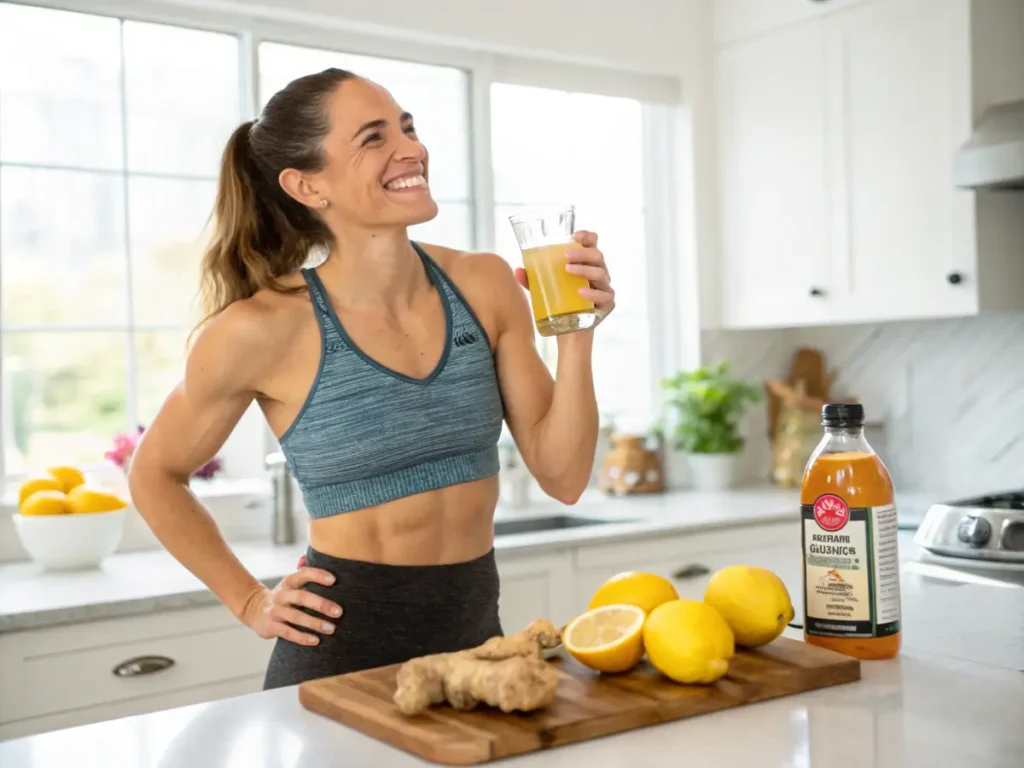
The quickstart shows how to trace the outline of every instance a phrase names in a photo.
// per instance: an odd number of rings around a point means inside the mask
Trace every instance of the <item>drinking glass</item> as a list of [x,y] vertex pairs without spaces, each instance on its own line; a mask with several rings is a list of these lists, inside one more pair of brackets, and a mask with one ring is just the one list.
[[523,264],[528,280],[531,305],[537,330],[541,336],[548,337],[590,328],[596,323],[596,316],[593,302],[579,294],[579,289],[590,287],[587,278],[566,272],[567,252],[581,247],[573,238],[575,223],[575,208],[571,206],[514,215],[510,219],[523,259]]

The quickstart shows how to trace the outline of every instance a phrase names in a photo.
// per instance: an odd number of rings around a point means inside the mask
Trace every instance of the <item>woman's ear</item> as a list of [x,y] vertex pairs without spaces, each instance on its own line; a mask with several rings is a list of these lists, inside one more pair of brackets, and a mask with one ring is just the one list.
[[325,198],[301,172],[295,169],[289,168],[282,171],[279,175],[279,183],[283,190],[291,197],[305,206],[312,208],[323,208],[322,202]]

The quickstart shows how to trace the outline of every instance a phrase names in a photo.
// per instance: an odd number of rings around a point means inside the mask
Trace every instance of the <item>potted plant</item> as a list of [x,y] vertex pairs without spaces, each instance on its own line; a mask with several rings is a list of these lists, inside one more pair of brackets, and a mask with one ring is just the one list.
[[758,387],[731,376],[728,361],[711,366],[703,366],[693,371],[683,371],[661,382],[666,395],[666,405],[671,413],[673,425],[670,431],[666,430],[668,446],[684,457],[691,485],[702,490],[719,490],[731,487],[736,475],[737,457],[745,442],[739,431],[739,421],[749,405],[761,401],[762,393]]

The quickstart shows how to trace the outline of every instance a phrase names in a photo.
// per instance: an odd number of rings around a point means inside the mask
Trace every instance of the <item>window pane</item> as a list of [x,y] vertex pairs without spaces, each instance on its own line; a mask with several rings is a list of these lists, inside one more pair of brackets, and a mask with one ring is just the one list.
[[61,462],[100,462],[114,435],[126,428],[126,350],[125,335],[117,333],[64,332],[4,333],[2,359],[5,439],[5,461],[8,471],[15,472]]
[[149,425],[155,417],[164,401],[180,381],[183,375],[186,356],[187,332],[177,331],[136,332],[134,339],[137,367],[138,395],[138,418],[143,426]]
[[140,171],[216,176],[222,151],[229,135],[240,122],[239,41],[235,36],[190,29],[129,21],[124,23],[124,37],[128,160],[129,170]]
[[385,87],[403,108],[414,115],[418,135],[430,154],[430,186],[436,200],[467,201],[471,198],[469,88],[469,75],[460,69],[263,42],[259,47],[261,98],[263,102],[295,78],[331,67],[348,69]]
[[441,203],[439,207],[439,213],[433,220],[410,228],[409,233],[410,238],[424,242],[462,250],[472,250],[474,246],[472,210],[468,204],[460,203]]
[[2,325],[126,323],[126,258],[124,244],[124,206],[120,176],[77,171],[57,171],[0,166],[0,258],[2,262]]
[[601,202],[611,198],[633,207],[643,206],[643,127],[640,103],[633,100],[495,83],[491,89],[492,160],[494,169],[495,200],[507,204],[583,202]]
[[204,242],[204,228],[209,218],[215,194],[215,182],[138,177],[129,179],[129,212],[132,262],[133,308],[136,325],[171,324],[190,325],[198,319],[197,297],[200,261]]
[[122,168],[122,132],[120,98],[120,22],[116,19],[4,3],[0,3],[0,157],[3,161],[111,169]]
[[[596,330],[594,355],[595,383],[601,412],[645,428],[652,423],[652,395],[645,202],[642,105],[637,101],[502,84],[492,85],[492,153],[495,183],[495,248],[515,267],[523,263],[508,217],[527,209],[555,204],[573,203],[576,207],[576,229],[596,231],[616,292],[616,312]],[[540,339],[538,347],[553,371],[557,361],[557,345],[553,339]]]

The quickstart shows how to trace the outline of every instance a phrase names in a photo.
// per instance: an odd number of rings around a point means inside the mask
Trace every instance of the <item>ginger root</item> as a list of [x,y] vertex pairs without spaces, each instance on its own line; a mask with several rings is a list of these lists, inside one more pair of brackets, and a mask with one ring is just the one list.
[[535,710],[549,705],[554,698],[558,680],[558,672],[543,660],[543,650],[556,647],[561,643],[561,632],[545,619],[537,619],[521,632],[507,637],[494,637],[477,647],[463,651],[430,655],[413,659],[403,664],[398,671],[394,703],[406,715],[417,714],[432,705],[447,702],[455,709],[469,710],[481,703],[498,708],[505,712]]

